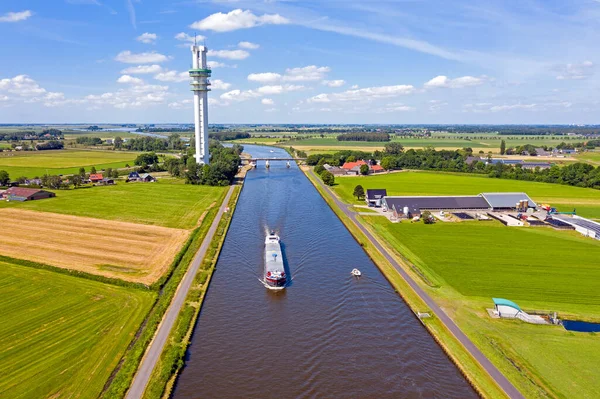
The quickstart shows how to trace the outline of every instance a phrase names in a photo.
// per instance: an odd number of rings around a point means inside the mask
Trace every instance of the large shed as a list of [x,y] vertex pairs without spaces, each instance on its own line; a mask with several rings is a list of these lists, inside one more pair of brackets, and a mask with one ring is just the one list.
[[4,192],[4,197],[12,201],[23,201],[43,199],[47,198],[56,197],[55,193],[43,190],[37,189],[17,187],[11,187]]
[[518,316],[516,315],[522,312],[519,306],[515,303],[509,300],[501,298],[492,298],[495,306],[495,310],[497,311],[499,316],[505,318],[514,318]]
[[383,207],[394,212],[394,216],[398,217],[402,216],[406,217],[420,215],[422,210],[480,210],[489,209],[489,204],[481,195],[475,196],[385,196],[382,202]]
[[500,210],[515,209],[520,201],[527,200],[529,208],[536,208],[536,204],[526,193],[522,192],[514,192],[512,193],[485,193],[479,194],[489,203],[489,207],[494,210]]

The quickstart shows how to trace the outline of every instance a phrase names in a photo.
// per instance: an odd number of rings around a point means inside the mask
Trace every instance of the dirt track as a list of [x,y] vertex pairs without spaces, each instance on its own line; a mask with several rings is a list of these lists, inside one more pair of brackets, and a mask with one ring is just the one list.
[[3,255],[101,275],[150,284],[159,278],[166,270],[190,233],[185,230],[105,220],[15,209],[0,209],[0,226],[3,226],[0,236],[0,254]]

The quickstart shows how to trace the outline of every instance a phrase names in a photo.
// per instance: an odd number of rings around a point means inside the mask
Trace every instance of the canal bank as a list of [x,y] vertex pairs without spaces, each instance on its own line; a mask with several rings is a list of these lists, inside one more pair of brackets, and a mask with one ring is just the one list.
[[[249,172],[191,340],[184,368],[175,385],[173,398],[224,397],[233,398],[262,397],[334,397],[338,398],[375,397],[445,397],[468,398],[477,396],[465,379],[381,273],[296,165],[286,168],[285,162],[273,162],[268,170],[260,162],[258,168]],[[284,262],[292,277],[286,289],[278,293],[267,291],[260,281],[263,267],[264,235],[269,230],[274,230],[282,239]],[[283,150],[246,146],[245,150],[257,158],[285,156]],[[356,266],[364,273],[359,280],[349,274]]]
[[[344,203],[327,187],[323,183],[310,168],[304,167],[303,171],[331,208],[335,212],[355,238],[410,307],[415,314],[476,390],[484,397],[501,397],[522,398],[522,395],[513,385],[486,357],[417,283],[409,274],[412,270],[400,259],[393,257],[375,237],[377,237],[357,219],[356,214],[349,209],[349,205]],[[426,313],[434,317],[420,318],[420,313]]]

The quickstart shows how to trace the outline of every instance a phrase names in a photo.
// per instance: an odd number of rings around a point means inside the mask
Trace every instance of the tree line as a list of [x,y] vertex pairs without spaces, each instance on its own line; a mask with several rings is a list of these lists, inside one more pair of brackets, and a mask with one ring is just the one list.
[[353,141],[376,142],[383,142],[390,141],[390,135],[387,133],[383,133],[375,132],[371,133],[363,132],[355,132],[351,133],[344,133],[337,136],[337,141]]
[[252,134],[245,132],[226,131],[223,131],[219,132],[213,132],[209,133],[209,138],[221,141],[225,141],[250,138]]
[[40,133],[33,131],[0,132],[0,141],[9,141],[32,140],[38,140],[50,138],[58,140],[64,139],[63,131],[56,129],[44,129]]

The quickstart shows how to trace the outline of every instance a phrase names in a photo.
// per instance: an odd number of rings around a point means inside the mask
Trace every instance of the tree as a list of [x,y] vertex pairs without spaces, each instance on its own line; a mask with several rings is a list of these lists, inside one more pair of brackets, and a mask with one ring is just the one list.
[[86,176],[86,172],[84,167],[81,167],[78,174],[82,180],[85,180]]
[[425,224],[431,224],[435,223],[435,220],[433,216],[430,211],[424,211],[421,215],[422,218]]
[[4,171],[5,170],[0,170],[0,186],[4,186],[8,185],[9,182],[10,184],[10,178],[8,172]]
[[122,148],[123,144],[123,140],[122,138],[117,136],[114,140],[114,147],[115,149],[119,149]]
[[404,150],[404,148],[402,144],[397,142],[390,142],[385,145],[384,153],[392,155],[397,155],[401,154]]
[[333,186],[335,182],[335,180],[334,175],[330,172],[326,170],[321,173],[321,177],[324,183],[329,186]]
[[364,198],[365,192],[363,187],[361,186],[363,185],[358,185],[354,188],[353,195],[356,196],[358,200],[359,199]]
[[314,167],[314,172],[319,175],[324,171],[325,171],[325,170],[324,166],[320,165],[318,165]]
[[380,165],[383,169],[388,170],[392,169],[393,167],[394,161],[393,163],[393,158],[388,156],[389,157],[384,157],[381,161]]
[[74,187],[75,188],[76,188],[82,185],[83,181],[82,177],[78,174],[76,174],[72,176],[70,180]]
[[506,150],[506,145],[505,140],[501,140],[500,149],[500,154],[503,155],[505,154]]
[[369,171],[369,166],[366,164],[364,164],[360,166],[360,173],[363,175],[368,175]]
[[356,162],[356,157],[352,155],[351,155],[346,158],[346,162]]
[[94,167],[96,166],[92,166],[90,170],[90,174],[96,174],[97,172],[96,168]]
[[149,152],[151,153],[145,153],[138,155],[134,162],[135,165],[144,167],[144,168],[150,165],[153,165],[158,163],[158,156],[153,152]]

